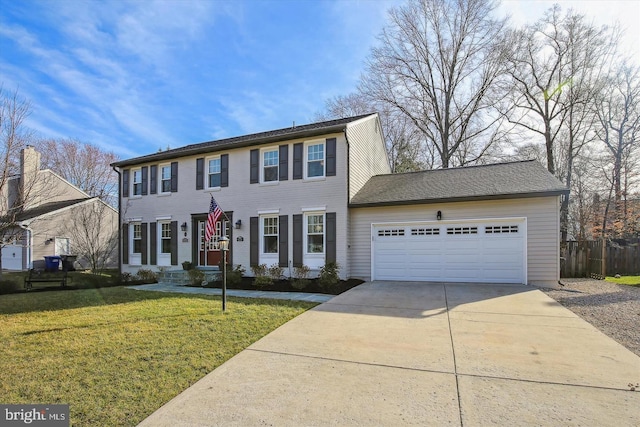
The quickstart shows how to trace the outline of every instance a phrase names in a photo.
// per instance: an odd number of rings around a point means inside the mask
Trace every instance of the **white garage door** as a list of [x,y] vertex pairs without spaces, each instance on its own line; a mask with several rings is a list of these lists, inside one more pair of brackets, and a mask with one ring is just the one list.
[[19,245],[8,245],[3,247],[1,252],[2,262],[2,268],[8,270],[22,270],[22,252],[23,248]]
[[372,224],[372,276],[374,280],[438,281],[461,282],[508,283],[526,283],[526,222],[524,218],[512,219],[498,219],[475,221],[449,221]]

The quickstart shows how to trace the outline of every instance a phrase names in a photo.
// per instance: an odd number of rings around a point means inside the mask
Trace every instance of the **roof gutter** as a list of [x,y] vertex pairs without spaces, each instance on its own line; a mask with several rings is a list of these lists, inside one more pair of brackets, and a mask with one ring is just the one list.
[[514,199],[557,196],[569,193],[569,190],[554,190],[550,191],[527,193],[520,193],[493,195],[469,196],[436,199],[425,199],[394,201],[388,201],[364,203],[350,203],[348,207],[352,208],[378,207],[387,206],[400,206],[426,204],[434,204],[471,201],[494,200]]

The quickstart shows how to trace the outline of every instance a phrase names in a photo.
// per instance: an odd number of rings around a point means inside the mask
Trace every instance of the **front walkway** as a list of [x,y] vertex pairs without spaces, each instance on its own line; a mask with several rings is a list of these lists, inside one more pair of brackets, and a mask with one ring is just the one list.
[[[309,302],[322,303],[330,300],[335,295],[318,294],[299,292],[285,292],[238,290],[227,289],[227,296],[247,298],[255,298],[276,299],[305,301]],[[181,293],[194,294],[222,295],[222,290],[215,288],[207,288],[183,286],[167,283],[157,283],[155,284],[128,286],[130,289],[151,291]]]
[[640,382],[640,358],[535,288],[519,285],[479,285],[469,284],[374,282],[360,285],[296,317],[229,360],[169,402],[141,423],[142,426],[243,426],[266,425],[284,426],[321,425],[352,426],[445,425],[471,427],[492,425],[509,426],[637,426],[640,419],[640,392],[630,391],[630,384]]

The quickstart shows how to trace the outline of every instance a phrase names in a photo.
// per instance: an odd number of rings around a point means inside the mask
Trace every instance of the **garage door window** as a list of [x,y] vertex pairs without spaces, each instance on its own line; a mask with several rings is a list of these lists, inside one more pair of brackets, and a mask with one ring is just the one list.
[[411,231],[411,235],[415,236],[434,235],[439,235],[440,233],[440,229],[438,228],[412,228]]
[[450,235],[461,235],[478,234],[477,227],[448,227],[447,230],[447,234]]
[[502,226],[486,226],[485,229],[485,234],[496,234],[517,233],[518,231],[518,226],[516,225],[504,225]]
[[403,229],[380,229],[382,230],[378,230],[378,236],[384,236],[388,237],[393,236],[404,236],[405,234],[405,230]]

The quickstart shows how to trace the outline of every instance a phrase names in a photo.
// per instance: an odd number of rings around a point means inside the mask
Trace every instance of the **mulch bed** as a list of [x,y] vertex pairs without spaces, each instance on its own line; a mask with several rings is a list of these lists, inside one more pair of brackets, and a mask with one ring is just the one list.
[[[291,281],[285,280],[274,281],[272,285],[265,286],[258,288],[254,285],[254,278],[248,277],[243,277],[241,283],[234,285],[228,284],[226,289],[253,290],[271,291],[292,292],[319,293],[333,295],[337,295],[346,291],[358,285],[363,283],[363,281],[358,279],[350,279],[343,281],[341,281],[331,289],[326,289],[320,286],[316,279],[311,279],[308,285],[302,289],[297,289],[291,286]],[[221,288],[221,283],[212,281],[208,287],[217,288]]]

